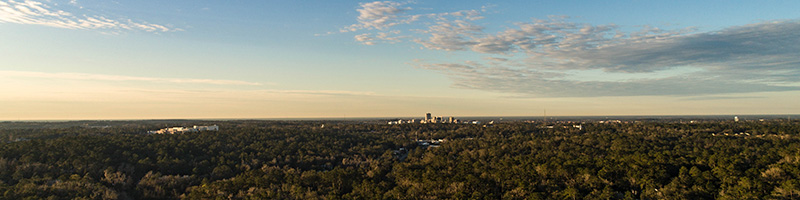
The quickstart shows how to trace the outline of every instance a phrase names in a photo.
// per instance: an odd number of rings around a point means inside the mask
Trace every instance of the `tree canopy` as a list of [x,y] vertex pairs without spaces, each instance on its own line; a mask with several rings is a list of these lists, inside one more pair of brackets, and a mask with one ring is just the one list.
[[[146,121],[112,122],[107,126],[0,123],[0,136],[5,140],[0,145],[0,199],[310,199],[790,199],[800,197],[800,122],[786,120],[686,123],[653,121],[633,123],[583,123],[580,129],[567,122],[550,124],[515,122],[498,123],[490,127],[468,124],[412,124],[388,125],[373,123],[318,121]],[[201,123],[212,123],[220,126],[220,130],[170,135],[148,135],[143,132],[168,126],[187,126]],[[417,140],[443,140],[439,146],[425,146]]]

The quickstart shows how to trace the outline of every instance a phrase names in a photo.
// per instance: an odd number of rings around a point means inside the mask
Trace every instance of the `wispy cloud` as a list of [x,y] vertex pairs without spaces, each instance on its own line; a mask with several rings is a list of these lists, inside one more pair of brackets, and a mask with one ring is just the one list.
[[239,85],[256,86],[263,85],[262,83],[232,80],[206,79],[169,78],[140,77],[136,76],[129,76],[111,75],[99,74],[77,73],[51,73],[41,72],[19,71],[0,71],[0,77],[34,78],[60,79],[77,80],[100,81],[136,81],[149,82],[168,83],[191,84],[202,84],[225,85]]
[[782,86],[777,86],[731,79],[723,79],[698,75],[686,75],[682,76],[652,79],[645,78],[626,81],[586,81],[563,79],[569,74],[557,72],[540,71],[523,68],[512,68],[500,66],[484,66],[473,63],[471,64],[423,64],[419,66],[425,69],[434,70],[447,75],[454,81],[454,87],[515,94],[519,97],[587,97],[610,96],[641,96],[648,95],[657,96],[664,95],[677,96],[756,92],[800,90],[800,87]]
[[361,44],[370,45],[375,45],[377,41],[381,41],[387,43],[393,43],[400,42],[401,39],[406,37],[404,36],[398,36],[401,32],[398,30],[394,30],[396,31],[386,32],[381,32],[373,34],[374,33],[366,33],[358,35],[355,36],[356,41],[363,43]]
[[696,101],[715,100],[722,100],[741,99],[761,99],[766,97],[754,96],[697,96],[699,97],[694,97],[682,99],[680,100],[689,101]]
[[392,26],[413,22],[415,18],[401,15],[405,10],[410,10],[410,8],[402,8],[406,3],[386,1],[374,1],[376,2],[362,3],[360,4],[361,8],[357,9],[359,15],[357,19],[359,23],[347,27],[342,29],[341,32],[356,31],[362,29],[385,29]]
[[[466,52],[484,54],[483,59],[440,63],[414,62],[415,67],[436,71],[451,78],[455,87],[513,94],[517,96],[532,97],[675,95],[693,95],[800,90],[800,20],[777,20],[726,28],[710,32],[700,32],[691,27],[673,30],[667,30],[646,25],[638,31],[626,32],[620,26],[613,24],[600,25],[572,22],[568,16],[552,16],[547,19],[536,19],[526,22],[512,23],[512,27],[495,33],[486,32],[488,24],[478,24],[474,21],[483,18],[484,9],[441,13],[433,13],[414,15],[404,12],[414,8],[408,7],[401,11],[393,12],[389,19],[417,19],[404,21],[410,28],[404,29],[393,26],[384,26],[380,29],[359,29],[351,30],[363,32],[356,36],[357,41],[370,45],[381,42],[394,43],[400,41],[413,42],[426,49],[456,52]],[[575,71],[584,74],[595,73],[598,79],[588,80],[575,79]],[[370,36],[387,32],[397,33],[388,39]],[[617,76],[627,77],[639,75],[641,79],[621,80],[610,78]]]
[[416,38],[414,41],[429,49],[450,51],[463,50],[467,47],[479,44],[479,42],[472,39],[473,35],[479,34],[485,27],[478,26],[469,21],[461,20],[455,20],[451,21],[447,20],[439,20],[435,25],[429,26],[427,30],[419,31],[430,36],[426,38]]
[[[490,54],[523,54],[527,56],[522,66],[514,66],[493,56],[484,61],[474,61],[469,64],[422,64],[423,68],[432,69],[449,75],[459,87],[532,96],[620,96],[643,95],[692,95],[799,90],[800,74],[800,21],[771,21],[730,28],[714,32],[690,33],[686,30],[668,31],[649,29],[634,34],[621,34],[612,26],[594,26],[582,24],[561,23],[551,21],[543,23],[522,23],[519,28],[469,41],[467,45],[450,49],[470,49],[476,52]],[[598,76],[613,74],[643,74],[642,79],[627,81],[585,81],[569,79],[569,71],[587,71],[600,69],[603,73]],[[659,73],[680,67],[694,69],[669,77],[647,77],[648,74]]]
[[[134,30],[150,32],[162,32],[179,31],[182,29],[172,28],[168,26],[129,19],[124,18],[120,19],[111,19],[105,16],[94,15],[76,14],[58,8],[49,4],[49,0],[44,2],[29,0],[20,1],[8,0],[0,0],[0,23],[10,23],[39,25],[70,29],[91,29],[116,31],[125,30]],[[66,5],[78,7],[80,9],[77,1],[73,0]]]
[[[436,23],[440,26],[447,26],[472,25],[468,21],[478,20],[483,18],[478,10],[463,10],[451,12],[433,13],[410,13],[413,9],[409,6],[412,2],[375,1],[376,2],[361,3],[357,11],[359,14],[357,18],[358,23],[347,26],[339,30],[340,33],[364,31],[374,31],[370,33],[365,33],[354,36],[355,40],[366,45],[373,45],[379,43],[396,43],[405,39],[417,40],[405,35],[401,35],[401,30],[391,28],[401,25],[408,25],[414,23]],[[438,30],[420,30],[412,29],[408,32],[424,32],[436,34]],[[452,40],[452,35],[443,35],[433,39]],[[483,29],[475,25],[471,27],[461,27],[471,29]],[[325,34],[317,34],[322,35],[333,34],[333,31]],[[431,46],[437,45],[430,42]],[[451,20],[457,20],[452,23]]]

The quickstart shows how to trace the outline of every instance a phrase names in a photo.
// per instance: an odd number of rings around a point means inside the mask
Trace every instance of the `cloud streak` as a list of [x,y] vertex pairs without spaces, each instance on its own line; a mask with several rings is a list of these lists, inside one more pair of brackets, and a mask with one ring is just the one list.
[[375,42],[394,43],[402,41],[400,40],[406,37],[397,35],[401,33],[400,31],[392,31],[390,32],[381,32],[373,34],[374,33],[366,33],[358,35],[355,36],[356,41],[363,43],[361,44],[370,45],[374,45],[377,43]]
[[[18,1],[10,0],[4,1],[0,0],[0,23],[30,24],[69,29],[106,30],[118,31],[125,30],[131,31],[160,32],[166,32],[179,31],[182,29],[173,28],[163,25],[139,21],[135,21],[132,19],[110,19],[104,16],[92,15],[77,15],[54,7],[42,2],[30,0]],[[70,1],[68,5],[77,6],[77,1]]]
[[399,15],[411,8],[402,8],[406,3],[386,1],[374,1],[376,2],[362,3],[360,4],[361,8],[357,9],[359,15],[357,18],[358,23],[347,27],[341,30],[342,32],[355,31],[362,29],[378,29],[382,30],[399,24],[406,24],[415,21],[414,17],[403,16]]
[[[361,3],[357,11],[359,14],[357,18],[357,23],[340,29],[340,33],[364,31],[373,31],[373,33],[365,33],[354,36],[355,40],[366,45],[374,45],[380,43],[396,43],[406,39],[413,38],[409,36],[398,36],[402,31],[392,28],[402,25],[408,25],[416,23],[437,23],[439,27],[455,26],[472,25],[464,21],[471,21],[478,20],[483,18],[478,10],[464,10],[452,12],[432,13],[409,13],[414,10],[407,5],[414,3],[410,2],[374,1],[376,2]],[[456,40],[459,35],[440,35],[431,39],[450,40]],[[430,33],[435,34],[438,30],[433,29],[429,30],[411,30],[413,31]],[[461,27],[461,28],[473,30],[482,28],[477,26]],[[430,43],[429,47],[434,47],[435,43]],[[413,39],[422,43],[424,41],[417,39]],[[452,23],[451,20],[457,20]]]
[[504,67],[490,67],[477,65],[459,64],[421,64],[420,68],[434,70],[450,77],[454,82],[454,87],[514,94],[515,97],[589,97],[612,96],[685,96],[717,94],[799,90],[800,88],[789,86],[778,86],[735,80],[721,79],[699,75],[689,75],[652,79],[645,78],[626,81],[583,81],[562,79],[569,74],[556,72],[545,72],[527,69],[516,69]]
[[0,71],[0,77],[32,78],[60,79],[75,80],[98,81],[137,81],[146,82],[167,83],[190,84],[200,84],[223,85],[233,85],[256,86],[264,85],[262,83],[232,80],[206,79],[169,78],[140,77],[136,76],[107,75],[101,74],[73,73],[51,73],[41,72],[19,71]]
[[[437,65],[423,65],[423,68],[435,70],[450,76],[458,87],[532,96],[626,96],[649,95],[692,95],[800,90],[800,22],[796,21],[773,21],[728,28],[717,32],[687,33],[683,31],[665,31],[647,30],[645,34],[632,34],[628,35],[610,34],[616,31],[609,26],[590,26],[558,25],[556,29],[549,25],[539,27],[549,32],[550,36],[532,37],[542,31],[533,31],[516,35],[509,33],[524,32],[527,26],[537,26],[541,24],[522,24],[520,29],[509,30],[499,34],[473,40],[472,50],[480,53],[495,54],[518,51],[527,56],[523,68],[505,65],[509,62],[497,62],[502,59],[491,58],[489,67],[474,64],[468,65],[441,64]],[[679,67],[695,69],[675,76],[654,78],[645,76],[638,80],[628,81],[585,81],[566,79],[569,75],[566,71],[602,70],[606,74],[634,74],[659,73]],[[538,38],[550,38],[543,42]],[[540,76],[544,73],[552,73],[548,76]]]
[[[536,19],[526,22],[518,22],[502,31],[492,33],[486,32],[488,24],[477,25],[475,21],[484,18],[478,10],[412,15],[401,12],[414,9],[409,7],[399,12],[392,12],[389,18],[417,18],[404,24],[413,27],[404,30],[394,26],[385,26],[380,29],[355,29],[363,32],[355,38],[364,44],[412,42],[426,49],[439,51],[476,53],[485,55],[475,60],[433,63],[425,62],[414,62],[417,68],[431,70],[448,76],[456,87],[510,94],[521,97],[571,97],[669,95],[682,96],[800,90],[800,20],[769,21],[727,28],[709,32],[699,32],[691,27],[674,30],[666,30],[645,25],[638,31],[623,31],[623,27],[613,24],[597,25],[573,22],[566,16],[552,16],[547,19]],[[369,36],[390,31],[396,33],[390,40]],[[591,74],[598,78],[587,80],[577,79],[574,73]],[[626,77],[641,76],[635,79],[621,80],[612,77]]]
[[373,92],[348,91],[340,90],[261,90],[261,92],[269,93],[290,94],[313,95],[318,95],[339,96],[375,96],[377,95]]

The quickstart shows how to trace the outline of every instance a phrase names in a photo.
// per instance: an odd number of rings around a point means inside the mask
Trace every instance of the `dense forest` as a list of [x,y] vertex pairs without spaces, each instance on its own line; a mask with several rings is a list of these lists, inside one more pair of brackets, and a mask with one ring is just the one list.
[[[488,126],[468,124],[410,124],[388,125],[375,122],[337,121],[274,121],[242,120],[238,121],[162,121],[2,122],[0,128],[0,199],[800,199],[800,121],[778,120],[735,122],[730,121],[676,122],[645,121],[616,123],[579,122],[542,123],[504,122]],[[167,127],[218,124],[221,130],[169,135],[143,134],[148,131]]]

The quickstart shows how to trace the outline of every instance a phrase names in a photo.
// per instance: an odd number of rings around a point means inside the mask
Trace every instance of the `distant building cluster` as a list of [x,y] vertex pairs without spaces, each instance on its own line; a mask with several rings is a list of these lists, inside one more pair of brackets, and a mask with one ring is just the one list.
[[623,121],[619,120],[612,120],[602,121],[603,120],[597,122],[602,124],[605,123],[623,123]]
[[8,143],[18,142],[25,141],[30,140],[28,139],[23,137],[17,138],[15,139],[12,133],[11,135],[10,133],[9,138],[7,142]]
[[434,123],[454,123],[475,124],[479,124],[480,122],[476,120],[468,121],[463,121],[459,119],[457,119],[451,116],[452,117],[445,117],[441,116],[433,117],[430,113],[426,113],[426,114],[423,119],[422,119],[418,121],[416,119],[404,120],[389,121],[388,124],[392,125],[397,124],[404,124],[419,123],[423,124]]
[[161,130],[148,131],[148,134],[180,134],[192,132],[207,131],[217,131],[219,130],[219,126],[215,125],[209,126],[196,126],[196,125],[190,128],[188,127],[175,127],[160,129]]
[[424,148],[431,147],[440,147],[441,144],[448,141],[445,139],[432,139],[430,140],[418,140],[416,141],[418,145],[424,147]]

